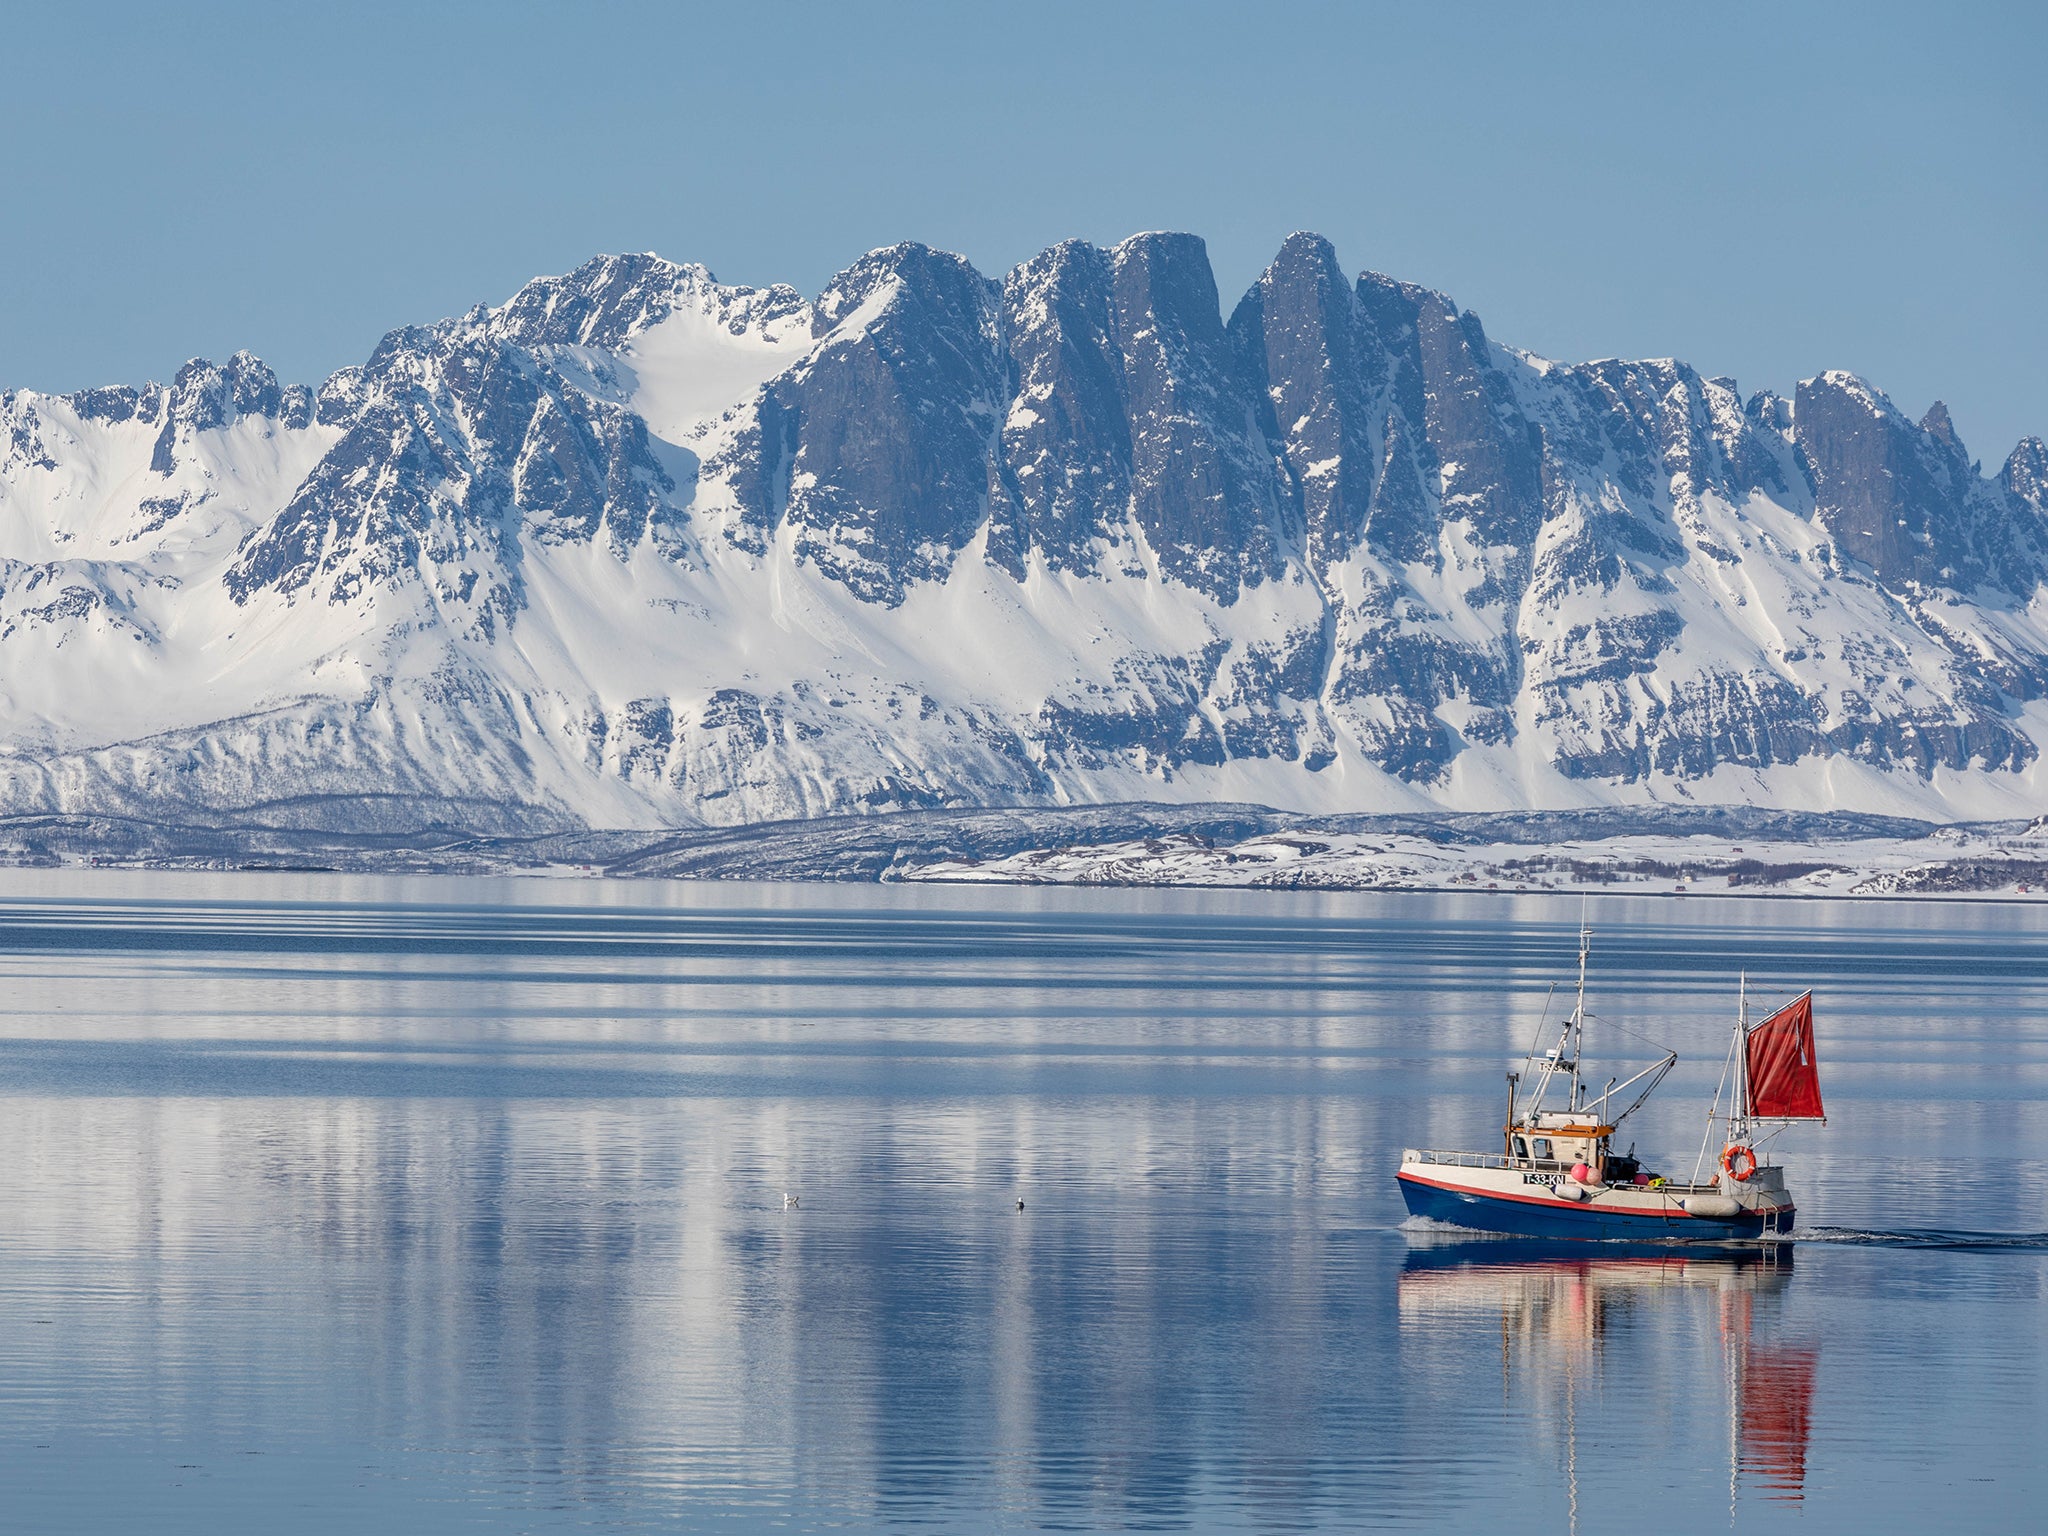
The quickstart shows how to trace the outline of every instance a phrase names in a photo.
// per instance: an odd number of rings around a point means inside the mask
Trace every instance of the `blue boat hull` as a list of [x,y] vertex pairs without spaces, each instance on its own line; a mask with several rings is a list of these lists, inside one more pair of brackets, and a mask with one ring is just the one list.
[[[1623,1213],[1588,1205],[1497,1199],[1402,1178],[1398,1180],[1410,1214],[1472,1230],[1538,1238],[1609,1241],[1669,1240],[1719,1242],[1756,1240],[1765,1234],[1763,1216],[1713,1219],[1678,1214]],[[1794,1212],[1788,1205],[1778,1215],[1771,1228],[1773,1237],[1791,1232]]]

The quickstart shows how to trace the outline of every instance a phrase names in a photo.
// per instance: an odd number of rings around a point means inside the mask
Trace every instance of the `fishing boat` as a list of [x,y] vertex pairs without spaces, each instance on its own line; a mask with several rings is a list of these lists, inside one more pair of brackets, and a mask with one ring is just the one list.
[[[1769,1159],[1770,1143],[1793,1124],[1823,1121],[1810,991],[1802,993],[1753,1026],[1749,1023],[1747,976],[1740,983],[1734,1030],[1695,1166],[1683,1183],[1661,1174],[1634,1154],[1615,1151],[1616,1132],[1648,1099],[1679,1059],[1673,1050],[1625,1080],[1611,1079],[1594,1095],[1586,1071],[1586,975],[1592,935],[1581,925],[1577,1001],[1552,1047],[1539,1053],[1544,1025],[1521,1071],[1507,1073],[1508,1105],[1500,1152],[1404,1149],[1397,1178],[1410,1214],[1459,1227],[1527,1237],[1614,1240],[1747,1241],[1787,1234],[1794,1228],[1795,1206],[1781,1167]],[[1718,1127],[1723,1131],[1718,1166],[1702,1178]]]

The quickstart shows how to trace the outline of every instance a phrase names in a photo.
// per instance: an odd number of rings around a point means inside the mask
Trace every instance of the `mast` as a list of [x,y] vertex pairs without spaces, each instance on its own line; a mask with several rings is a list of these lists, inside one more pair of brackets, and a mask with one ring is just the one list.
[[1585,989],[1590,940],[1590,931],[1582,908],[1582,917],[1578,960],[1577,999],[1574,1015],[1574,1025],[1571,1058],[1571,1094],[1569,1108],[1576,1113],[1582,1109],[1583,1086],[1579,1068],[1583,1058],[1583,1039],[1585,1020]]
[[1746,969],[1740,973],[1736,1030],[1739,1047],[1736,1052],[1736,1091],[1731,1107],[1730,1142],[1745,1140],[1747,1128],[1750,1093],[1747,1058],[1747,1042]]
[[[1575,1006],[1561,1027],[1555,1046],[1537,1058],[1533,1044],[1528,1066],[1535,1075],[1533,1087],[1521,1101],[1520,1118],[1523,1124],[1533,1125],[1537,1123],[1553,1078],[1561,1071],[1569,1078],[1567,1109],[1574,1114],[1584,1113],[1587,1108],[1580,1071],[1585,1016],[1585,990],[1591,931],[1582,916]],[[1542,1027],[1539,1023],[1537,1039],[1540,1043]]]
[[[1677,1053],[1666,1051],[1662,1059],[1623,1080],[1610,1079],[1604,1092],[1595,1099],[1588,1091],[1583,1071],[1584,1031],[1589,1015],[1585,1000],[1590,951],[1591,928],[1582,915],[1575,1004],[1560,1027],[1555,1046],[1538,1054],[1545,1025],[1540,1021],[1522,1074],[1510,1074],[1510,1126],[1538,1126],[1553,1079],[1561,1073],[1569,1078],[1566,1112],[1575,1118],[1590,1115],[1608,1124],[1613,1097],[1639,1084],[1645,1084],[1629,1107],[1611,1120],[1615,1124],[1636,1111],[1676,1063]],[[1547,996],[1543,1015],[1547,1018],[1551,999]]]

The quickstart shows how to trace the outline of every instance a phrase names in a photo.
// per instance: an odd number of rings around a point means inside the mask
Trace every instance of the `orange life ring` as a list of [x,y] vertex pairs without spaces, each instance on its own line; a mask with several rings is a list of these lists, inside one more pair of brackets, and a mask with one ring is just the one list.
[[1722,1170],[1738,1183],[1749,1181],[1758,1165],[1755,1153],[1747,1144],[1733,1143],[1724,1148],[1720,1161]]

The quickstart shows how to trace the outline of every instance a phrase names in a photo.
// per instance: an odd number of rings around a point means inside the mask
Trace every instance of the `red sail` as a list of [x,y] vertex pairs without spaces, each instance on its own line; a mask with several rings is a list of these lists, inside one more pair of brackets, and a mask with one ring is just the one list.
[[1808,992],[1751,1030],[1745,1043],[1750,1116],[1765,1119],[1824,1120],[1814,1041],[1811,996]]

